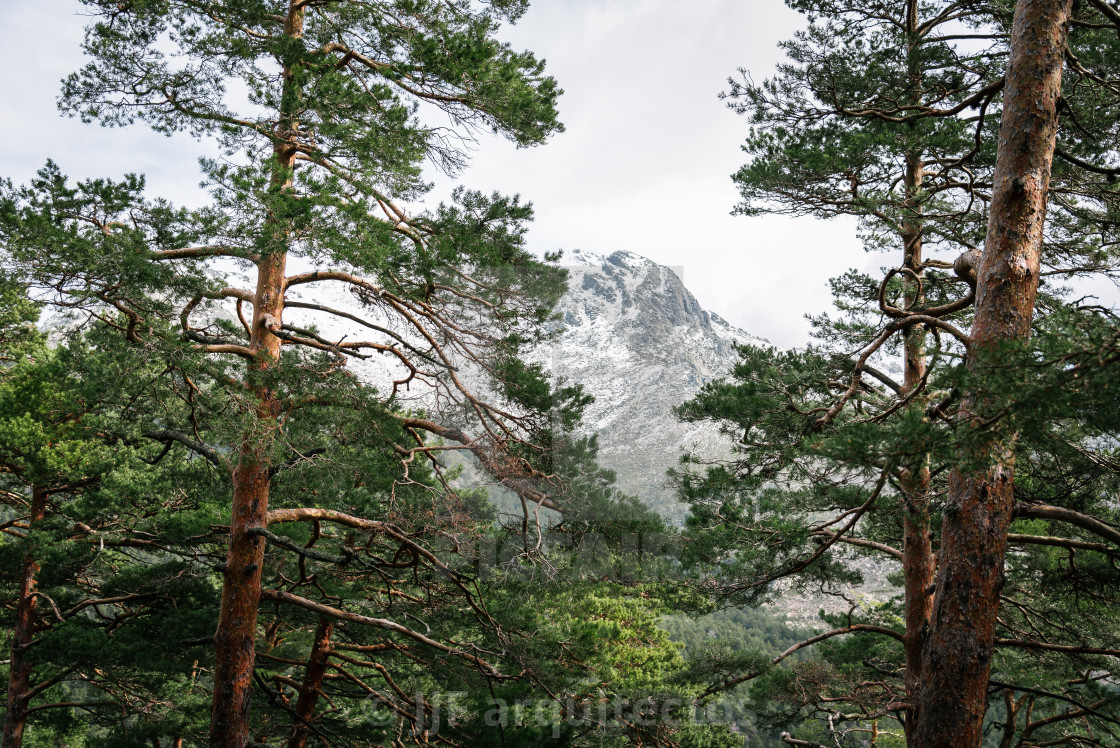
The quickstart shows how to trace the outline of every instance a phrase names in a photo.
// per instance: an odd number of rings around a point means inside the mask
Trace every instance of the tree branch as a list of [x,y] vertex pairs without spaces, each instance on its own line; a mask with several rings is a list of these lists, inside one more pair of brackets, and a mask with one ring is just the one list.
[[174,442],[180,443],[218,467],[230,471],[231,467],[229,462],[215,449],[179,431],[173,430],[160,430],[162,431],[145,433],[144,436],[163,443]]
[[289,604],[340,620],[378,628],[400,634],[440,651],[466,660],[476,665],[487,675],[494,677],[503,677],[493,665],[476,656],[434,640],[429,637],[390,620],[370,617],[337,609],[284,591],[264,589],[261,593],[261,599]]
[[[816,635],[797,643],[775,657],[770,661],[770,665],[776,665],[796,652],[824,640],[842,635],[861,632],[866,633],[875,633],[892,638],[900,642],[904,642],[904,636],[898,632],[885,627],[868,624],[852,624],[852,625]],[[714,694],[728,689],[759,676],[763,671],[759,671],[730,679],[710,687],[695,698],[694,703]]]
[[1120,547],[1120,531],[1089,515],[1083,514],[1070,509],[1041,504],[1029,503],[1016,503],[1015,507],[1014,516],[1019,518],[1055,520],[1068,523],[1106,539]]

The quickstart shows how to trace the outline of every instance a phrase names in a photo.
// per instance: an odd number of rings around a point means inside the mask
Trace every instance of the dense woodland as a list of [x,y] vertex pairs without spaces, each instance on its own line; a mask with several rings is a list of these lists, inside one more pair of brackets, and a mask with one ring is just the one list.
[[[1088,293],[1120,273],[1120,7],[1111,0],[785,0],[803,19],[777,71],[743,71],[729,80],[724,100],[743,117],[746,159],[734,175],[743,216],[855,217],[867,249],[885,258],[880,276],[853,271],[832,281],[835,311],[813,317],[814,342],[793,350],[743,344],[734,369],[678,408],[679,419],[719,424],[728,447],[721,455],[685,454],[670,475],[689,516],[679,528],[616,487],[579,418],[596,394],[529,361],[558,329],[557,303],[567,285],[561,254],[526,245],[532,206],[520,197],[458,189],[450,203],[426,201],[431,165],[469,184],[470,142],[488,136],[540,148],[559,130],[558,85],[538,57],[500,41],[528,0],[86,0],[85,65],[62,81],[60,108],[91,126],[146,127],[217,143],[222,157],[200,161],[210,203],[189,210],[148,191],[140,174],[73,181],[50,160],[29,184],[0,182],[0,614],[5,635],[3,747],[494,746],[802,746],[809,748],[1120,746],[1120,319],[1113,300]],[[857,559],[885,570],[895,595],[863,596]],[[823,601],[818,620],[792,622],[781,611],[789,594]]]

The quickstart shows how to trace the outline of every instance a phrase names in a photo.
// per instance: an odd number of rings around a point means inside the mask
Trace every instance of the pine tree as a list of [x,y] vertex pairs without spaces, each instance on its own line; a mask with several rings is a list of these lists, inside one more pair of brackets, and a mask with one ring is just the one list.
[[[1073,5],[1073,1],[1017,2],[1012,32],[999,143],[985,247],[977,274],[976,303],[966,364],[973,374],[1008,364],[1007,350],[1028,340],[1038,286],[1051,170],[1058,129],[1058,102],[1062,89],[1062,72]],[[1004,558],[1013,509],[1015,436],[997,433],[988,442],[970,446],[950,475],[934,601],[922,663],[926,676],[914,735],[920,744],[931,746],[973,745],[981,741],[1003,581]],[[984,387],[966,386],[957,418],[961,420],[989,421],[1003,409],[1002,403],[978,396]]]
[[[1009,16],[999,3],[792,4],[809,16],[810,26],[785,46],[790,61],[772,81],[732,84],[732,105],[750,115],[754,127],[745,148],[754,158],[735,176],[745,198],[741,213],[781,212],[822,217],[856,215],[869,248],[901,248],[902,262],[879,279],[852,272],[832,283],[841,317],[813,319],[818,344],[800,352],[746,347],[731,379],[708,387],[681,411],[685,418],[720,420],[741,454],[736,462],[701,473],[680,473],[682,492],[692,503],[692,555],[711,569],[712,594],[750,603],[774,594],[776,582],[835,593],[860,576],[846,566],[855,553],[901,566],[902,599],[886,606],[851,602],[849,614],[825,616],[832,628],[811,641],[825,660],[766,675],[765,688],[789,695],[796,712],[831,719],[833,739],[897,720],[908,738],[915,740],[929,660],[923,661],[948,469],[976,451],[993,422],[975,431],[958,426],[954,416],[963,391],[980,385],[959,366],[973,343],[968,334],[996,155],[995,127],[1003,101]],[[1092,135],[1115,128],[1114,99],[1102,82],[1108,63],[1105,10],[1085,7],[1070,44],[1080,68],[1067,92],[1061,165],[1054,177],[1056,199],[1047,229],[1042,272],[1060,279],[1116,267],[1110,241],[1115,200],[1104,163],[1109,154]],[[1070,643],[1070,608],[1054,603],[1055,626],[1035,629],[1023,599],[1081,598],[1085,580],[1065,579],[1063,592],[1037,587],[1038,573],[1053,566],[1036,547],[1064,542],[1109,558],[1115,549],[1058,528],[1035,526],[1015,537],[1009,568],[1017,594],[1001,608],[1000,682],[1013,693],[1049,701],[1037,708],[1057,731],[1078,718],[1062,699],[1081,707],[1097,702],[1078,685],[1060,685],[1057,672],[1093,651],[1107,655],[1115,643],[1095,638],[1108,607],[1092,607],[1092,636]],[[1079,389],[1080,405],[1062,398],[1064,433],[1034,415],[1041,407],[1025,395],[1049,391],[1064,374],[1006,360],[1002,375],[985,374],[985,391],[1015,392],[1013,416],[1004,411],[997,430],[1014,421],[1036,427],[1020,459],[1022,485],[1041,483],[1046,449],[1081,450],[1107,461],[1109,427],[1099,419],[1086,432],[1077,415],[1104,392]],[[1089,355],[1089,340],[1108,343],[1108,318],[1051,283],[1043,291],[1038,333],[1032,360],[1061,348],[1052,361]],[[1072,659],[1047,674],[1016,666],[1022,652],[1060,651],[1062,639]],[[768,672],[773,664],[750,663],[711,688],[712,693]],[[1024,500],[1016,502],[1016,517],[1058,517],[1057,506],[1045,510]],[[1112,511],[1093,503],[1097,519],[1109,521]],[[1091,729],[1109,730],[1107,698],[1103,719]],[[841,703],[856,707],[847,728]],[[1089,515],[1076,512],[1079,529],[1088,527]],[[898,358],[904,371],[898,380],[890,367]],[[1051,396],[1045,407],[1052,418],[1059,412]],[[877,683],[874,693],[859,683]]]
[[[654,628],[661,605],[629,575],[624,586],[605,587],[598,557],[587,569],[588,547],[602,552],[610,575],[633,574],[638,564],[658,563],[631,538],[665,531],[657,519],[608,487],[611,479],[588,462],[594,446],[565,441],[586,398],[577,387],[552,386],[542,368],[521,362],[519,351],[540,338],[563,285],[563,273],[526,253],[522,235],[532,211],[517,199],[458,191],[455,204],[411,215],[402,207],[424,195],[419,166],[426,158],[453,172],[465,164],[457,139],[489,127],[527,146],[555,131],[554,84],[531,55],[515,53],[491,38],[500,20],[515,20],[524,3],[292,3],[276,13],[262,3],[97,4],[85,47],[94,61],[65,84],[64,104],[84,116],[122,125],[138,116],[158,128],[216,135],[229,161],[203,163],[216,203],[193,213],[144,197],[141,177],[70,183],[50,164],[28,188],[6,190],[2,227],[5,254],[43,298],[96,329],[113,331],[154,365],[181,403],[135,414],[132,438],[150,461],[175,455],[210,475],[211,485],[189,487],[196,509],[160,519],[174,530],[157,554],[188,558],[190,575],[221,574],[222,600],[214,655],[207,636],[185,636],[167,663],[140,665],[190,685],[175,698],[192,705],[213,681],[211,719],[191,710],[124,711],[134,740],[185,742],[244,746],[251,740],[297,747],[344,737],[356,744],[436,741],[432,720],[444,693],[462,689],[479,716],[494,693],[575,703],[581,710],[612,696],[615,667],[624,667],[627,705],[662,693],[687,697],[698,689],[672,680],[682,664],[676,647]],[[654,720],[648,726],[593,719],[563,730],[559,745],[667,740],[718,741],[721,731]],[[496,530],[486,500],[456,487],[447,454],[467,452],[494,481],[512,492],[519,516]],[[562,567],[581,577],[577,586],[534,584],[537,574]],[[495,735],[487,724],[459,722],[441,728],[466,740]],[[508,744],[538,744],[538,726],[506,726]],[[245,88],[251,114],[234,115],[225,87]],[[300,291],[325,282],[346,290],[330,297]],[[457,130],[425,124],[428,114],[451,115]],[[389,723],[367,719],[372,703],[389,710]],[[583,608],[599,610],[591,624],[569,618]],[[388,375],[364,362],[372,356],[388,360]],[[588,690],[588,673],[599,673],[598,690]],[[238,287],[246,270],[256,289]],[[606,589],[628,599],[609,603]]]
[[[84,118],[122,126],[140,117],[158,131],[217,136],[229,160],[203,164],[218,204],[190,243],[166,234],[157,222],[130,222],[117,202],[58,228],[59,236],[88,229],[92,241],[132,249],[80,289],[90,307],[117,309],[124,334],[140,346],[173,337],[181,353],[210,361],[214,385],[235,394],[240,433],[231,443],[232,521],[217,636],[211,745],[245,746],[249,741],[249,708],[270,496],[275,471],[299,453],[285,436],[306,411],[346,406],[334,391],[350,385],[344,361],[379,354],[396,360],[399,374],[382,384],[388,400],[410,386],[426,385],[462,423],[408,417],[399,425],[421,440],[403,460],[425,458],[424,432],[467,446],[512,483],[545,475],[525,466],[540,458],[550,415],[534,409],[539,372],[517,365],[517,347],[535,335],[561,285],[558,272],[549,272],[524,250],[521,225],[530,210],[516,200],[460,191],[457,205],[410,216],[402,205],[424,194],[419,168],[429,158],[452,172],[465,164],[461,139],[489,128],[524,146],[539,143],[558,128],[554,105],[558,89],[532,54],[515,52],[492,36],[501,22],[517,20],[525,4],[293,2],[276,5],[232,0],[203,6],[190,2],[150,4],[86,3],[93,15],[84,47],[92,62],[65,82],[62,106]],[[298,294],[309,284],[336,283],[354,293],[365,310],[359,316]],[[457,374],[463,365],[477,368],[505,398],[484,399]],[[370,336],[351,340],[314,330],[312,318],[332,318]],[[237,266],[251,270],[249,288],[238,288],[225,278]],[[224,302],[236,307],[236,328],[214,315]],[[243,112],[235,111],[234,87],[247,97]],[[429,124],[432,115],[450,118],[454,128]]]
[[86,733],[92,746],[98,734],[142,734],[170,713],[168,699],[174,699],[178,718],[186,721],[201,702],[192,697],[192,648],[175,646],[153,657],[151,642],[170,636],[171,641],[198,639],[207,629],[218,599],[208,576],[183,556],[166,552],[179,524],[199,507],[211,487],[208,472],[183,454],[173,455],[152,440],[140,437],[143,421],[129,412],[136,407],[156,413],[177,402],[172,393],[160,388],[159,370],[112,335],[96,340],[82,335],[50,348],[40,339],[32,345],[6,349],[10,363],[0,378],[0,460],[5,472],[4,502],[15,511],[3,524],[9,536],[2,546],[5,596],[13,609],[3,746],[23,745],[29,721],[35,725],[31,745],[59,744],[75,733]]

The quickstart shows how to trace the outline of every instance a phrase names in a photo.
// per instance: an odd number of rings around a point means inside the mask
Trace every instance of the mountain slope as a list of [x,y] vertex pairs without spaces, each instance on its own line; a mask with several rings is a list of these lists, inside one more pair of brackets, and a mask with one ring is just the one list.
[[[703,384],[728,373],[736,358],[733,343],[759,340],[703,309],[673,270],[634,253],[622,251],[606,256],[576,249],[562,261],[569,271],[569,289],[558,306],[562,326],[555,340],[528,356],[551,371],[554,377],[581,384],[596,399],[587,411],[582,429],[599,436],[601,465],[616,471],[620,487],[672,520],[682,522],[686,511],[666,487],[665,474],[685,451],[694,449],[708,456],[727,455],[728,443],[712,424],[683,424],[674,417],[672,409],[691,398]],[[349,363],[360,379],[383,386],[405,373],[391,357],[377,356]],[[354,309],[357,301],[343,288],[328,285],[300,289],[308,300],[342,309]],[[434,404],[427,386],[398,392],[399,406],[426,409]],[[319,331],[326,339],[339,339],[348,332],[328,319],[315,319],[305,312],[297,321],[303,324],[323,323]],[[460,375],[469,385],[487,389],[466,369]],[[377,318],[378,322],[392,326],[391,320]],[[399,332],[408,339],[410,331],[402,328]]]
[[563,259],[569,270],[569,289],[558,307],[564,329],[550,349],[536,352],[536,359],[551,365],[554,375],[583,385],[596,399],[587,411],[584,428],[599,435],[601,464],[617,472],[620,487],[674,520],[683,520],[684,509],[665,487],[665,473],[685,450],[697,449],[708,455],[726,452],[726,438],[721,439],[713,425],[680,423],[671,410],[693,396],[703,384],[728,373],[736,359],[733,343],[760,341],[702,308],[675,271],[634,253],[621,251],[608,256],[577,250]]

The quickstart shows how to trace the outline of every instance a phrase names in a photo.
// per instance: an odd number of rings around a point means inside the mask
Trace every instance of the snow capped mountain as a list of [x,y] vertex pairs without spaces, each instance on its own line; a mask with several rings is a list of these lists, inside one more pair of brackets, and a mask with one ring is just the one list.
[[[766,343],[703,309],[673,270],[629,251],[604,256],[577,250],[564,258],[569,270],[569,289],[559,306],[565,328],[549,352],[554,374],[582,384],[597,399],[588,409],[583,427],[600,435],[600,464],[617,472],[620,487],[672,520],[682,522],[687,512],[666,484],[666,470],[675,465],[683,452],[691,451],[710,459],[730,456],[730,444],[714,424],[685,424],[674,418],[673,408],[691,398],[704,383],[728,374],[736,359],[734,342]],[[819,609],[842,613],[847,603],[834,597],[785,591],[772,607],[781,615],[800,624],[814,623]],[[866,584],[847,590],[854,599],[883,600],[898,592],[885,577],[890,566],[850,554],[847,562],[861,570]]]
[[728,373],[736,359],[733,342],[762,342],[702,308],[674,270],[631,252],[621,251],[606,256],[578,250],[563,258],[569,273],[569,289],[557,308],[562,316],[563,331],[550,349],[537,352],[536,359],[551,364],[554,375],[583,385],[596,399],[586,412],[584,428],[599,435],[601,465],[617,471],[620,487],[675,520],[683,519],[684,511],[665,486],[665,471],[676,464],[682,452],[695,449],[709,455],[726,453],[725,441],[711,424],[681,424],[671,410],[693,396],[703,384]]
[[[665,471],[676,464],[682,452],[694,450],[711,457],[728,454],[727,441],[712,424],[693,425],[679,422],[671,411],[694,395],[703,384],[728,373],[736,359],[733,343],[759,340],[702,308],[675,271],[632,252],[621,251],[606,255],[578,250],[566,255],[561,263],[569,270],[569,289],[558,306],[562,330],[553,342],[530,355],[530,359],[544,364],[555,376],[581,385],[596,399],[586,411],[583,428],[599,436],[601,465],[616,471],[620,487],[673,520],[682,521],[686,511],[666,487]],[[392,358],[376,356],[366,361],[351,361],[351,368],[364,380],[381,387],[404,374]],[[342,310],[356,310],[356,301],[344,288],[323,284],[291,295]],[[351,331],[328,317],[294,310],[291,316],[301,324],[320,324],[319,332],[329,340],[340,339]],[[424,386],[398,394],[399,402],[408,407],[430,407],[431,392]],[[469,370],[460,375],[470,381]],[[389,319],[375,320],[389,326]]]

